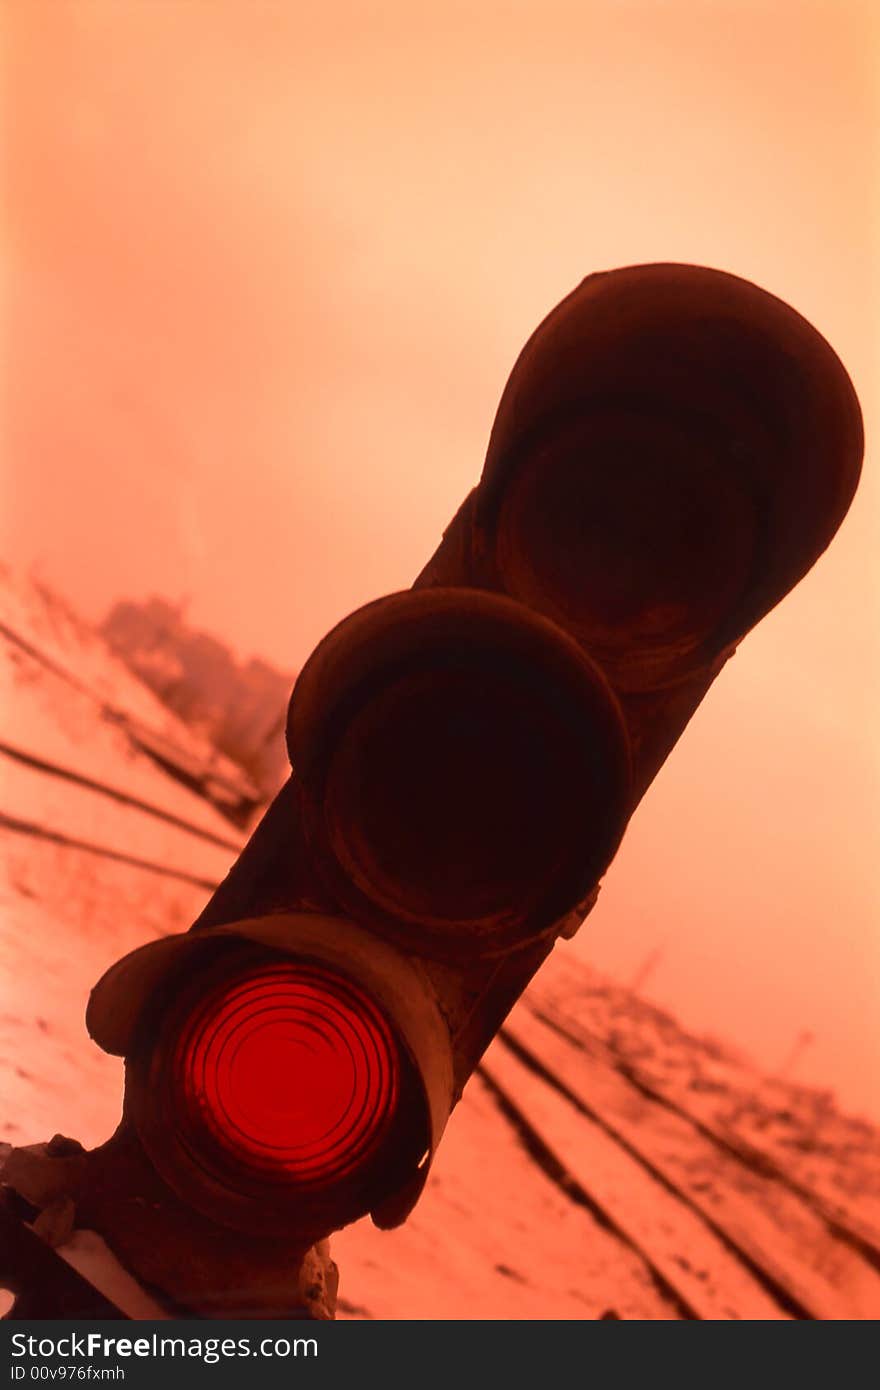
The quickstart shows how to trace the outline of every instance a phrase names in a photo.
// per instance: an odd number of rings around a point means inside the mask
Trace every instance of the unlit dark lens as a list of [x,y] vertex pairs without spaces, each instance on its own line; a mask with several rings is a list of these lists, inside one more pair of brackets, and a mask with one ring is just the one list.
[[337,856],[353,882],[389,912],[433,921],[499,923],[522,917],[557,884],[567,893],[573,871],[579,881],[607,814],[607,770],[602,746],[588,743],[589,711],[568,704],[550,682],[516,664],[499,662],[494,670],[488,657],[484,663],[436,668],[405,677],[382,692],[352,721],[331,765],[324,806]]
[[535,447],[522,462],[505,496],[497,536],[498,563],[507,583],[518,596],[574,630],[616,683],[625,689],[647,688],[675,674],[680,664],[721,626],[742,594],[751,572],[755,543],[755,511],[748,487],[748,474],[736,456],[737,441],[714,441],[701,424],[640,417],[636,411],[629,418],[612,414],[585,421]]

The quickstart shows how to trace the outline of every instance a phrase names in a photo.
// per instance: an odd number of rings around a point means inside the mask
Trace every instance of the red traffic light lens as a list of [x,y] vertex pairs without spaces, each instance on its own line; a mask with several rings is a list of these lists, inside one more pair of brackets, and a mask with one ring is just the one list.
[[[179,1188],[183,1168],[200,1170],[203,1177],[239,1195],[264,1200],[267,1186],[285,1204],[290,1197],[316,1196],[350,1178],[356,1185],[375,1159],[394,1122],[401,1091],[401,1055],[389,1023],[363,989],[335,971],[313,963],[280,960],[211,973],[183,992],[166,1016],[147,1076],[150,1116],[148,1146],[160,1170]],[[184,1150],[187,1162],[166,1164],[165,1157]]]

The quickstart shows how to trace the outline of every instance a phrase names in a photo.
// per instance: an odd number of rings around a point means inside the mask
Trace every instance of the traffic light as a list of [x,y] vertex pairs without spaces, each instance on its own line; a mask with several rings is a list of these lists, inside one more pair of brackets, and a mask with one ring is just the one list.
[[125,1117],[113,1144],[145,1156],[169,1202],[239,1239],[313,1242],[369,1211],[380,1227],[402,1222],[417,1199],[448,1117],[481,1055],[559,935],[571,936],[586,916],[635,806],[738,641],[797,583],[832,539],[855,492],[863,447],[859,406],[845,370],[825,340],[789,306],[747,282],[722,272],[682,265],[647,265],[591,276],[556,308],[528,341],[502,394],[483,473],[412,589],[369,603],[339,624],[317,647],[294,686],[286,729],[293,773],[191,931],[141,947],[113,966],[91,993],[88,1028],[101,1047],[126,1059]]

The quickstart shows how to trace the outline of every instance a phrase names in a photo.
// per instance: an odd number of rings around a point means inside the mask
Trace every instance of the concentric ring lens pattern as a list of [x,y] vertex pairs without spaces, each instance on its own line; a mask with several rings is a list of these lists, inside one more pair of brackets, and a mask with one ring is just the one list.
[[285,963],[252,968],[215,987],[181,1023],[174,1046],[167,1053],[161,1081],[177,1136],[199,1164],[241,1187],[241,1178],[318,1190],[344,1178],[369,1160],[390,1129],[400,1090],[400,1059],[388,1022],[365,993],[337,973],[309,964]]

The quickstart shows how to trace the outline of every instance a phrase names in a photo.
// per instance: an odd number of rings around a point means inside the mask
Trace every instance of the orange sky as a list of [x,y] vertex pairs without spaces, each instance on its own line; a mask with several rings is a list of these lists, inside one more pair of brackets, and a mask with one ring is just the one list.
[[779,1065],[802,1026],[817,1034],[799,1075],[837,1086],[847,1104],[880,1112],[880,887],[880,763],[875,712],[880,702],[880,487],[870,459],[878,397],[880,48],[873,0],[726,0],[444,4],[307,5],[217,0],[6,0],[7,219],[3,235],[6,344],[1,550],[57,585],[92,617],[121,595],[189,596],[193,620],[294,670],[328,626],[362,601],[410,582],[479,469],[497,398],[520,345],[543,314],[589,270],[648,260],[690,260],[736,271],[789,300],[832,341],[862,396],[869,446],[863,487],[832,549],[802,585],[742,646],[638,812],[578,949],[627,980],[657,944],[664,952],[647,990],[691,1023],[743,1043],[764,1065]]

